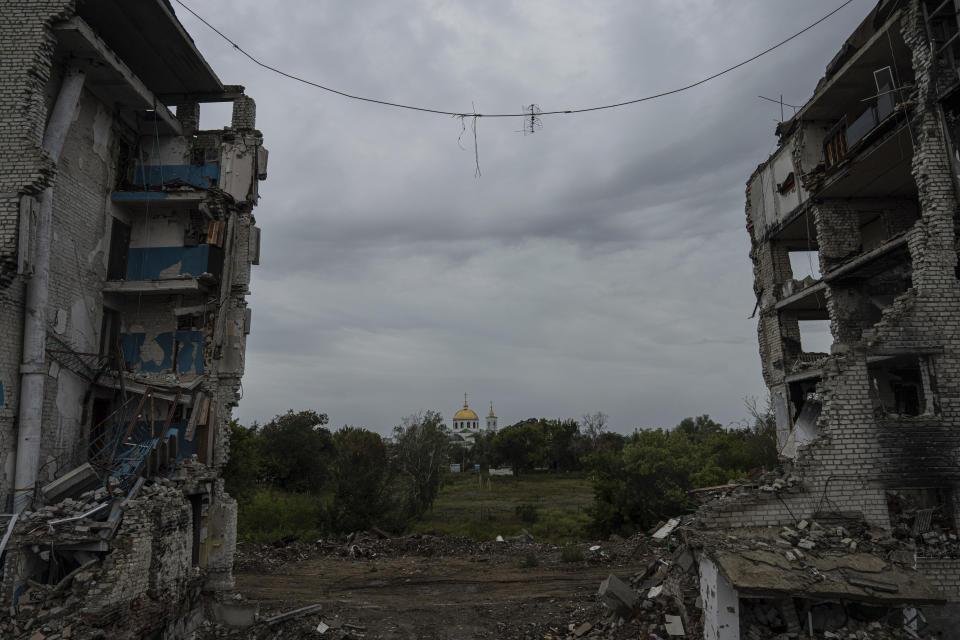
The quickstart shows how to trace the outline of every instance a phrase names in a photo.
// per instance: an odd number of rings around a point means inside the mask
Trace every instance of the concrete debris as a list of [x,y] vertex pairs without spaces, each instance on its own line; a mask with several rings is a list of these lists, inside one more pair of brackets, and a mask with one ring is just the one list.
[[626,617],[631,616],[638,598],[637,594],[622,581],[611,573],[601,584],[598,593],[601,600],[611,609]]
[[74,497],[88,490],[96,487],[100,482],[100,476],[91,464],[87,462],[64,474],[52,482],[42,487],[41,492],[46,502],[51,503],[58,502],[65,498]]
[[683,625],[680,616],[666,615],[664,618],[664,626],[667,632],[671,636],[685,636]]
[[276,615],[264,620],[264,623],[268,625],[274,625],[278,623],[319,612],[322,608],[322,605],[318,604],[310,605]]
[[655,532],[652,537],[659,540],[667,537],[680,523],[680,518],[673,518]]

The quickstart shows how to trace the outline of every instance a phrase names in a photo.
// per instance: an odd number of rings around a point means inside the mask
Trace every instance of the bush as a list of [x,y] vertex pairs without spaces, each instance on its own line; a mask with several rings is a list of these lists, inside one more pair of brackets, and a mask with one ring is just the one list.
[[530,552],[525,555],[520,566],[523,568],[533,568],[539,566],[539,562],[537,557],[534,552]]
[[515,514],[522,522],[531,523],[537,522],[538,518],[537,508],[536,505],[530,504],[522,504],[515,507]]
[[530,527],[530,531],[538,541],[544,540],[556,544],[581,540],[587,538],[592,519],[587,513],[558,510],[551,510],[539,518],[537,523]]
[[566,544],[561,551],[561,561],[567,563],[580,562],[584,560],[584,555],[581,549],[576,544]]
[[265,490],[258,490],[247,503],[240,506],[238,517],[238,537],[242,540],[261,543],[270,542],[289,535],[298,535],[302,537],[318,537],[321,529],[321,507],[316,498],[301,494],[287,494],[280,492]]

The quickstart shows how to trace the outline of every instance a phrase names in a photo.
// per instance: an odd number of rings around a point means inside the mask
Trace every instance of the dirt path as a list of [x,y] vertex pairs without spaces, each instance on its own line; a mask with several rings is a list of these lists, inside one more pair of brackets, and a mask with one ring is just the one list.
[[[404,555],[357,559],[323,554],[269,568],[249,568],[236,571],[237,590],[251,600],[259,601],[262,612],[284,611],[315,603],[323,605],[321,617],[325,623],[337,622],[364,628],[357,637],[393,639],[500,638],[542,638],[568,635],[570,623],[596,622],[604,614],[595,597],[599,583],[612,571],[625,578],[647,567],[642,561],[561,563],[558,549],[519,553],[506,549],[485,554],[471,553],[424,557]],[[530,563],[531,552],[537,559],[537,566],[521,566]]]

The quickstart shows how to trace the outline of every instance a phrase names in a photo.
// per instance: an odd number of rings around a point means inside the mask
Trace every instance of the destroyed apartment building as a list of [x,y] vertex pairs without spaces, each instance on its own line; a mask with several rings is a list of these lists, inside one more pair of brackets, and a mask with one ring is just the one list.
[[[960,322],[960,17],[956,0],[881,0],[834,55],[812,96],[793,117],[777,126],[778,147],[747,181],[746,214],[755,278],[760,355],[776,421],[782,469],[755,482],[713,491],[686,536],[697,549],[704,636],[710,640],[777,637],[955,637],[960,593]],[[811,348],[819,326],[828,325],[832,342],[827,353]],[[858,636],[839,633],[871,618]],[[795,273],[792,266],[812,264],[811,274]]]
[[[258,264],[259,234],[252,211],[258,199],[258,181],[266,178],[267,153],[255,124],[255,105],[240,86],[221,84],[165,0],[7,0],[0,9],[0,435],[0,547],[2,566],[0,630],[1,637],[30,637],[44,625],[68,637],[85,637],[84,628],[97,637],[187,637],[200,617],[202,595],[231,588],[237,508],[217,474],[227,458],[230,412],[238,402],[251,317],[246,301],[252,264]],[[218,130],[199,130],[201,103],[232,103],[232,123]]]

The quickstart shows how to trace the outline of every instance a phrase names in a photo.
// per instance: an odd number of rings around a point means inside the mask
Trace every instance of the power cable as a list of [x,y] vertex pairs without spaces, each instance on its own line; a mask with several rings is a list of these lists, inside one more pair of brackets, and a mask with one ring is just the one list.
[[[495,118],[506,117],[529,117],[529,113],[473,113],[414,106],[401,103],[355,95],[308,80],[262,62],[241,47],[234,41],[180,0],[174,1],[258,66],[290,79],[346,98],[398,108],[463,118],[468,117],[476,118],[481,117]],[[752,62],[790,42],[827,20],[853,2],[855,0],[845,0],[842,4],[805,28],[755,55],[721,71],[690,84],[664,92],[611,104],[582,108],[538,112],[538,116],[572,114],[616,108],[653,100],[686,91],[720,77]]]

